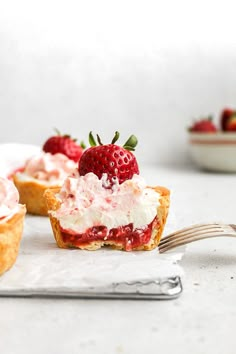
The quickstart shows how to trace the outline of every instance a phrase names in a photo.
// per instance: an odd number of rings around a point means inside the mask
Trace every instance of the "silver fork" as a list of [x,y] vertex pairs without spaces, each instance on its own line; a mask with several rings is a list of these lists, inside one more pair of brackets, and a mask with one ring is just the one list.
[[232,224],[227,224],[213,223],[211,224],[200,224],[191,226],[172,233],[162,238],[160,242],[158,247],[160,253],[163,253],[179,246],[187,244],[196,241],[208,238],[227,236],[230,237],[236,237],[236,225]]

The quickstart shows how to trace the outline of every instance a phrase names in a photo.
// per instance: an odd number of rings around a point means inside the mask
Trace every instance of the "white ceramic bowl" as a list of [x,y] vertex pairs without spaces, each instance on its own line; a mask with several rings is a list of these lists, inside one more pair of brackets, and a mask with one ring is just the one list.
[[218,132],[220,133],[189,133],[189,140],[190,154],[193,160],[197,166],[205,170],[223,172],[236,172],[236,132],[234,133]]

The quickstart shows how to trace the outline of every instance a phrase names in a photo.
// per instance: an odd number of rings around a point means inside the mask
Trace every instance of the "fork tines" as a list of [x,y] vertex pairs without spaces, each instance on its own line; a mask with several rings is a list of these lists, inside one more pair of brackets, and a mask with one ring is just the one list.
[[200,224],[191,226],[172,233],[162,239],[159,245],[159,252],[162,253],[166,251],[181,245],[206,238],[221,236],[230,234],[235,233],[230,225],[225,225],[217,223],[213,223],[211,224]]

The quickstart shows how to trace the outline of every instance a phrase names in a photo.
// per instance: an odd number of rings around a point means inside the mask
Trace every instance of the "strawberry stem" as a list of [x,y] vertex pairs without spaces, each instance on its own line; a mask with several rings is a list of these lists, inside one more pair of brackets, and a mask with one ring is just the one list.
[[[135,148],[138,142],[138,141],[135,135],[131,135],[128,139],[123,146],[124,149],[131,151],[135,151]],[[99,145],[103,145],[103,144],[99,135],[97,134],[96,133],[97,141],[96,143],[96,141],[92,133],[92,131],[90,131],[89,136],[89,143],[91,147],[97,146],[97,142],[98,142]],[[118,140],[120,135],[118,131],[116,131],[111,143],[111,144],[115,144],[117,140]],[[82,144],[81,146],[83,147]]]
[[99,144],[99,145],[103,145],[102,141],[101,140],[99,135],[97,133],[97,140]]
[[82,142],[81,140],[80,145],[84,150],[86,147],[86,146],[83,140]]
[[54,131],[56,132],[57,136],[61,136],[61,137],[70,139],[75,142],[78,140],[76,138],[72,138],[70,134],[66,134],[62,135],[60,131],[56,128],[54,126]]
[[91,131],[90,130],[89,136],[89,140],[90,146],[97,146],[97,144],[95,140]]
[[135,151],[135,147],[137,146],[138,141],[136,137],[137,136],[131,135],[128,140],[127,140],[123,146],[124,149],[131,151]]
[[62,136],[61,135],[60,131],[56,128],[54,126],[54,130],[58,136]]
[[118,131],[116,131],[111,143],[111,144],[115,144],[115,143],[119,138],[120,135]]

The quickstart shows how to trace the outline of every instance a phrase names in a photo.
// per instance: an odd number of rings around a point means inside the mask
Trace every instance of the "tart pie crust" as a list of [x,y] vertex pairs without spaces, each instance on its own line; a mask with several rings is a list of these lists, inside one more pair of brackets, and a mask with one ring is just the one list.
[[[126,248],[122,245],[117,243],[111,240],[99,240],[93,241],[86,245],[74,246],[64,242],[62,236],[59,220],[57,218],[53,217],[50,211],[56,211],[60,206],[60,202],[55,195],[60,191],[60,188],[52,188],[46,190],[44,194],[48,210],[50,220],[54,236],[58,246],[61,248],[77,248],[89,250],[96,250],[100,248],[105,245],[111,246],[112,248],[121,250]],[[148,187],[153,188],[156,192],[160,194],[159,205],[157,208],[157,223],[154,223],[155,226],[153,227],[151,237],[148,243],[147,243],[131,250],[151,250],[158,246],[160,241],[167,218],[169,209],[170,199],[170,192],[167,188],[159,186],[154,187]]]
[[8,218],[2,219],[0,223],[0,275],[11,268],[15,262],[18,255],[20,243],[22,237],[24,222],[26,211],[26,207],[23,205],[19,205],[19,211],[12,216]]
[[27,212],[31,214],[43,216],[47,216],[48,215],[46,202],[45,203],[44,193],[49,187],[48,185],[41,183],[36,182],[32,180],[28,181],[25,181],[19,178],[17,174],[13,176],[13,180],[15,185],[18,190],[20,197],[20,203],[26,205]]

